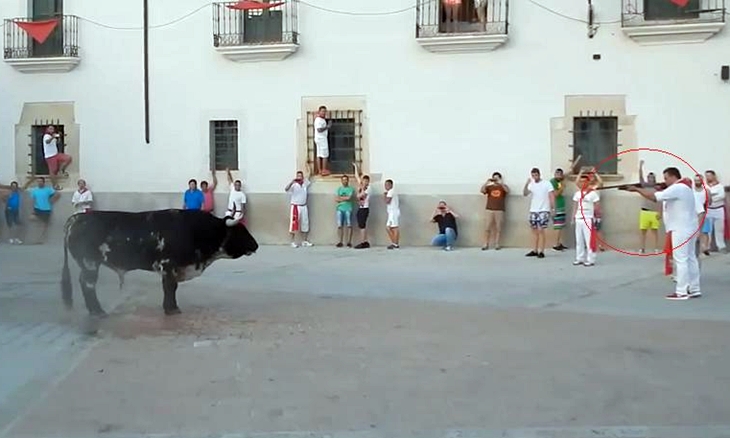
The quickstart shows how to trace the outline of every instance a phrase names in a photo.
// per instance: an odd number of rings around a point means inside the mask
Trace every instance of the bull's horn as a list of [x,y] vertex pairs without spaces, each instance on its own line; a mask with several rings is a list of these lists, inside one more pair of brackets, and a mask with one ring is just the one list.
[[226,226],[231,227],[232,227],[238,224],[239,222],[240,221],[232,218],[227,218],[225,221]]

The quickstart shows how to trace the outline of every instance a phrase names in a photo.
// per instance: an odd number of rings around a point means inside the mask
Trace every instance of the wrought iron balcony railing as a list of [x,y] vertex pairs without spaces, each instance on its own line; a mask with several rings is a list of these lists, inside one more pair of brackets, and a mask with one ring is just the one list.
[[473,34],[504,35],[508,34],[508,12],[509,0],[462,0],[458,1],[452,0],[418,0],[416,12],[416,38],[423,38],[440,36]]
[[282,4],[265,9],[242,10],[231,8],[239,2],[222,2],[213,4],[213,47],[223,47],[286,43],[298,44],[298,23],[297,4],[296,0],[286,0]]
[[680,6],[669,0],[622,0],[622,26],[627,27],[666,24],[675,24],[705,22],[725,22],[725,0],[689,0],[685,6]]
[[39,44],[15,22],[33,22],[32,18],[13,18],[4,20],[4,59],[52,58],[77,58],[79,54],[79,20],[77,16],[71,15],[61,15],[59,22],[44,42]]

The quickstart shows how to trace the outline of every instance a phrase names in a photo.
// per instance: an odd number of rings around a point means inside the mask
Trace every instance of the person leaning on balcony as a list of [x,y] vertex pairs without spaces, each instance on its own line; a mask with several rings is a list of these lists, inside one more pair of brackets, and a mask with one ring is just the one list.
[[501,235],[501,228],[503,223],[506,204],[506,197],[509,193],[509,187],[503,183],[501,173],[495,171],[490,178],[481,187],[480,192],[487,197],[486,206],[485,243],[481,250],[488,250],[492,236],[493,238],[495,251],[501,249],[500,241]]
[[43,139],[44,156],[47,164],[52,184],[55,190],[61,190],[62,188],[57,182],[57,177],[60,171],[61,175],[67,177],[66,168],[72,163],[72,157],[66,154],[59,152],[58,147],[58,141],[60,138],[60,134],[56,133],[54,125],[49,125],[46,129]]
[[460,216],[450,208],[444,200],[440,200],[432,216],[431,222],[436,223],[438,226],[439,233],[432,240],[432,246],[440,246],[446,251],[450,251],[452,250],[458,236],[458,231],[456,219]]

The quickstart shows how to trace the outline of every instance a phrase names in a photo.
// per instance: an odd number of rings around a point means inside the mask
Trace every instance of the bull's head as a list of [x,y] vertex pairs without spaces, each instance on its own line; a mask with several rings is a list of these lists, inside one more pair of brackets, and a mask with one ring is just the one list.
[[259,246],[255,239],[250,233],[246,226],[242,224],[240,219],[238,220],[228,217],[224,218],[227,229],[227,236],[223,248],[228,257],[235,259],[245,255],[249,256],[256,252]]

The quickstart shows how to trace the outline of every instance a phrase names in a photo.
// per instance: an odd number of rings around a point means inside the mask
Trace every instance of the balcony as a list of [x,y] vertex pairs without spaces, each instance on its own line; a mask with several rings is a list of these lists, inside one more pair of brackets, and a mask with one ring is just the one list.
[[80,62],[78,41],[79,21],[78,16],[62,15],[55,27],[41,44],[34,39],[16,23],[29,23],[35,20],[27,18],[4,19],[4,61],[22,73],[63,73],[73,70]]
[[[286,0],[282,2],[270,3],[276,5],[265,9],[234,9],[238,7],[247,8],[256,2],[226,2],[213,4],[213,45],[216,51],[231,61],[241,62],[280,61],[295,53],[299,47],[298,39],[297,0]],[[262,4],[270,4],[267,0]]]
[[491,51],[505,44],[508,39],[508,0],[418,0],[416,12],[416,40],[424,49],[434,53],[470,53]]
[[682,6],[671,0],[622,0],[622,29],[624,34],[640,45],[683,44],[704,42],[721,31],[725,25],[725,0],[686,0],[686,5]]

